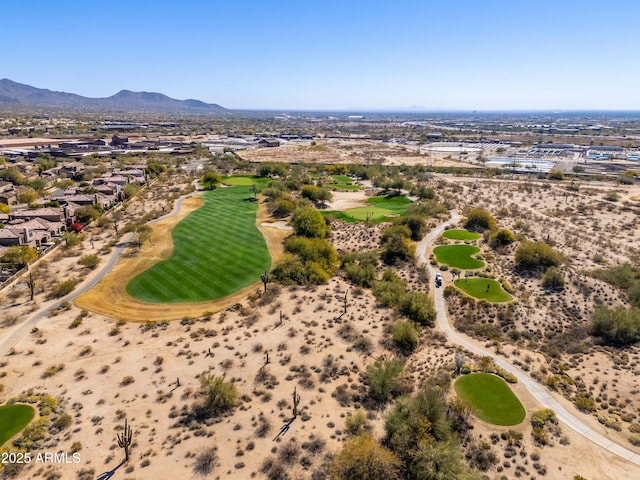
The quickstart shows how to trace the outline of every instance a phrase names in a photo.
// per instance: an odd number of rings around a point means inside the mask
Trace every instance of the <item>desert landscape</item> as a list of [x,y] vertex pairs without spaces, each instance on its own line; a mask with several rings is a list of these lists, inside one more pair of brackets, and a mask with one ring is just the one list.
[[[403,351],[390,337],[395,324],[405,317],[396,307],[384,306],[371,290],[354,284],[343,270],[321,285],[283,285],[260,282],[220,301],[187,304],[146,304],[127,296],[124,286],[135,274],[172,253],[171,232],[177,222],[201,205],[190,174],[162,176],[129,201],[116,223],[107,221],[86,228],[80,245],[59,248],[32,266],[38,280],[33,301],[23,280],[4,290],[0,345],[9,345],[0,364],[1,398],[40,406],[45,395],[56,400],[52,412],[38,412],[49,431],[36,443],[41,451],[77,453],[66,464],[32,463],[4,468],[3,475],[24,478],[141,478],[163,477],[169,469],[173,475],[221,478],[329,478],[331,464],[354,433],[354,419],[361,415],[365,430],[382,439],[393,403],[372,401],[369,369],[379,361],[401,360],[406,394],[435,381],[450,400],[456,397],[453,386],[460,357],[470,370],[486,368],[486,359],[462,350],[435,326],[422,327],[414,351]],[[588,331],[593,304],[615,305],[627,303],[622,291],[588,273],[601,267],[637,261],[639,187],[600,182],[580,184],[525,178],[498,179],[434,174],[423,181],[448,208],[426,219],[427,232],[439,226],[460,227],[469,208],[487,209],[499,225],[530,241],[545,241],[567,258],[564,288],[550,290],[541,286],[539,277],[518,273],[513,261],[516,243],[493,249],[487,237],[472,241],[486,265],[479,272],[508,288],[515,300],[504,304],[470,300],[452,286],[452,269],[441,268],[450,323],[478,347],[515,365],[542,384],[554,398],[590,428],[639,455],[640,449],[630,441],[638,431],[637,368],[640,353],[635,345],[622,349],[597,344]],[[633,478],[639,466],[610,454],[562,422],[546,427],[543,436],[534,436],[529,418],[542,407],[522,384],[511,385],[526,411],[526,419],[519,425],[500,427],[469,416],[461,448],[467,463],[487,478]],[[387,222],[331,222],[330,242],[340,255],[380,250]],[[234,383],[238,397],[232,409],[204,418],[197,415],[203,399],[203,378],[218,378]],[[91,281],[117,251],[121,255],[114,267],[96,286],[67,302],[48,295],[57,279],[76,278],[79,285]],[[392,269],[408,290],[434,297],[433,279],[420,262],[398,262]],[[267,241],[274,264],[283,256],[283,239],[292,232],[268,225],[278,220],[269,213],[266,198],[261,196],[256,222]],[[324,210],[354,209],[379,190],[369,181],[362,190],[335,192]],[[137,248],[124,227],[129,222],[159,218],[177,206],[177,214],[152,223],[150,241]],[[131,459],[124,464],[117,436],[125,434],[125,419],[131,430]],[[48,312],[15,342],[13,334],[38,311]],[[100,256],[99,265],[92,271],[77,261],[88,252]],[[432,248],[448,241],[439,238],[427,250],[424,257],[436,267]],[[596,400],[588,409],[575,407],[578,396]],[[378,279],[387,267],[378,260],[374,268]]]

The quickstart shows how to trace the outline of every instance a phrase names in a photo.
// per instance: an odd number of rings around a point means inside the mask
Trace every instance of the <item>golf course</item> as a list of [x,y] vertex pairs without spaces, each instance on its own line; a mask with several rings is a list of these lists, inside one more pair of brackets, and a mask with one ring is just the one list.
[[521,403],[505,381],[496,375],[485,373],[476,373],[460,377],[454,385],[457,395],[472,406],[473,413],[481,420],[496,425],[506,426],[517,425],[525,419],[525,410]]
[[471,241],[479,239],[480,235],[477,233],[466,230],[460,229],[450,229],[452,230],[447,230],[441,235],[448,239],[454,240]]
[[467,270],[480,268],[484,266],[484,262],[472,257],[480,251],[478,247],[471,245],[464,245],[443,245],[435,247],[433,251],[436,258],[439,263],[445,264],[451,267],[463,269]]
[[11,438],[25,428],[33,418],[35,413],[35,412],[32,406],[20,404],[4,405],[0,407],[0,447]]
[[366,200],[367,205],[348,209],[344,211],[324,211],[322,215],[331,215],[341,220],[348,222],[364,222],[368,220],[377,222],[388,221],[390,217],[398,216],[404,214],[408,205],[412,203],[409,199],[403,196],[374,196]]
[[511,295],[505,291],[503,289],[499,282],[495,280],[483,278],[469,278],[467,279],[459,279],[454,282],[455,286],[468,295],[476,298],[498,303],[511,301],[512,299]]
[[135,277],[127,284],[126,291],[131,297],[145,302],[162,303],[197,302],[218,299],[231,294],[260,280],[260,275],[271,267],[271,258],[264,238],[256,226],[257,203],[253,201],[254,194],[252,190],[253,179],[249,177],[224,178],[225,183],[234,183],[234,186],[219,188],[201,193],[205,205],[194,211],[178,223],[172,232],[173,252],[170,258],[157,263]]

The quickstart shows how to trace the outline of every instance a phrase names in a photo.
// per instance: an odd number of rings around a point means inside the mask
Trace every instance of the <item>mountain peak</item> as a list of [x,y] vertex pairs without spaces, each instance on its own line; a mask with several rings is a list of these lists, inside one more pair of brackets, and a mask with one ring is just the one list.
[[152,113],[212,114],[226,114],[227,110],[216,104],[210,104],[197,100],[177,100],[160,93],[143,91],[139,92],[124,89],[109,97],[103,98],[92,98],[64,92],[59,92],[34,87],[16,82],[5,78],[0,81],[0,104],[7,104],[24,106],[51,107],[81,110],[117,111],[122,112],[130,111],[135,112],[142,111]]

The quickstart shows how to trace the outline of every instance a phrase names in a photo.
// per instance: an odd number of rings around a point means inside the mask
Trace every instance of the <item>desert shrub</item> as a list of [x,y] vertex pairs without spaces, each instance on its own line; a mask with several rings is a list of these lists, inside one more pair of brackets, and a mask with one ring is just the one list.
[[354,414],[348,415],[345,421],[345,429],[351,436],[355,436],[363,433],[369,427],[367,419],[364,410],[357,410]]
[[215,467],[218,460],[215,447],[210,447],[199,454],[196,458],[193,468],[193,473],[198,476],[204,477],[208,477]]
[[542,285],[547,288],[560,288],[564,287],[565,283],[564,272],[557,267],[552,266],[547,268],[542,278]]
[[391,331],[393,340],[400,349],[407,353],[413,352],[418,344],[418,333],[413,323],[409,321],[399,320],[392,325]]
[[330,201],[332,197],[331,192],[325,188],[314,185],[306,185],[302,187],[301,194],[303,198],[306,198],[314,202],[321,202]]
[[463,478],[467,471],[456,437],[452,435],[451,423],[447,415],[447,407],[442,390],[434,386],[429,386],[419,391],[415,397],[411,398],[406,397],[399,400],[387,416],[385,423],[386,438],[385,442],[390,448],[403,462],[403,471],[407,473],[405,478],[422,478],[445,479]]
[[624,290],[628,290],[638,281],[640,281],[640,269],[634,268],[634,266],[629,263],[623,263],[611,267],[590,271],[589,275],[595,278],[599,279]]
[[58,430],[62,430],[67,428],[71,426],[73,424],[73,420],[71,416],[70,415],[65,413],[58,416],[54,422],[53,421],[52,427]]
[[564,173],[560,170],[556,169],[552,169],[547,175],[547,178],[553,180],[563,180],[564,178]]
[[338,258],[335,249],[328,241],[318,238],[308,238],[297,236],[293,236],[286,239],[284,249],[288,252],[272,271],[273,276],[278,281],[288,284],[294,283],[301,284],[317,284],[325,282],[336,273],[338,266]]
[[409,228],[410,232],[410,238],[415,241],[420,241],[424,236],[427,232],[428,227],[427,226],[425,219],[421,216],[413,214],[414,215],[407,215],[403,217],[399,220],[399,225],[405,225]]
[[547,408],[543,408],[532,413],[530,422],[533,427],[543,427],[548,422],[557,423],[556,413],[551,409]]
[[205,411],[211,416],[216,415],[229,410],[236,405],[238,394],[235,384],[231,381],[226,381],[224,377],[218,376],[202,375],[200,378],[201,388],[201,392],[204,398],[204,403]]
[[553,266],[558,266],[563,262],[562,255],[545,242],[539,241],[534,242],[528,241],[523,241],[518,247],[515,253],[515,261],[518,268],[525,270],[535,270],[541,268],[547,268]]
[[397,276],[392,270],[388,269],[383,274],[382,280],[374,282],[373,287],[374,294],[379,302],[385,306],[394,306],[398,308],[400,312],[415,322],[425,326],[432,326],[435,318],[435,311],[431,299],[425,293],[410,291],[406,291],[407,285],[406,281]]
[[446,214],[448,210],[447,206],[432,199],[426,199],[426,200],[415,202],[408,205],[405,214],[407,215],[411,215],[415,214],[427,217],[434,217],[440,214]]
[[294,212],[294,216],[292,224],[296,235],[311,238],[325,238],[330,233],[330,229],[321,213],[313,207],[300,207]]
[[406,292],[400,297],[399,308],[400,312],[415,322],[425,326],[433,326],[435,318],[435,310],[432,302],[428,295],[420,292],[410,291],[411,292]]
[[598,306],[594,311],[592,318],[592,335],[601,337],[604,343],[615,345],[629,345],[640,341],[640,308],[633,307],[628,309],[621,307],[617,307],[612,309],[602,306]]
[[345,442],[341,450],[333,459],[330,470],[332,478],[344,480],[400,480],[402,463],[390,450],[382,446],[367,434],[361,434]]
[[291,199],[281,199],[276,201],[274,205],[272,214],[277,218],[285,217],[291,215],[295,210],[297,206],[295,202]]
[[78,261],[79,264],[90,269],[94,269],[100,262],[101,261],[100,257],[96,254],[89,254],[81,257]]
[[318,265],[321,269],[334,274],[338,263],[338,259],[337,254],[333,246],[328,241],[318,238],[308,238],[297,236],[292,236],[285,239],[284,247],[287,252],[297,255],[305,265],[314,264]]
[[376,275],[375,265],[371,264],[353,263],[347,263],[343,268],[348,279],[356,285],[367,288],[371,287],[375,281]]
[[637,281],[632,284],[627,293],[629,303],[633,306],[640,308],[640,281]]
[[400,393],[401,378],[404,371],[404,364],[397,360],[392,360],[386,361],[379,359],[372,364],[368,366],[366,370],[370,396],[375,400],[381,402],[385,402],[394,396]]
[[495,218],[486,210],[479,208],[468,209],[466,213],[466,218],[464,224],[465,228],[472,231],[494,230],[497,225]]
[[392,269],[386,269],[383,274],[382,280],[373,282],[373,292],[379,302],[384,306],[396,306],[398,305],[403,294],[405,293],[407,285],[405,281],[395,274]]
[[505,246],[513,243],[516,239],[514,235],[510,230],[506,229],[499,229],[489,234],[488,239],[489,244],[492,248],[496,248],[501,246]]
[[381,239],[383,246],[381,257],[384,262],[389,265],[393,265],[397,260],[406,261],[413,260],[415,255],[415,247],[410,243],[411,231],[406,225],[392,225],[383,230]]
[[52,286],[49,295],[50,298],[60,298],[65,296],[71,292],[75,288],[76,284],[76,280],[72,279],[62,281],[58,282]]
[[583,411],[592,412],[596,410],[595,401],[591,398],[586,396],[580,395],[576,397],[574,402],[577,408]]

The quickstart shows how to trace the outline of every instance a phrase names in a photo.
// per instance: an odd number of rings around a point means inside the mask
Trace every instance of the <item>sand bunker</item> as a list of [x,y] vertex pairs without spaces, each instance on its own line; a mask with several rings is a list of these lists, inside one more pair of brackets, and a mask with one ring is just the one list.
[[289,226],[286,221],[278,221],[274,222],[262,222],[259,226],[265,227],[269,227],[276,228],[282,230],[290,231],[293,230],[293,227]]

